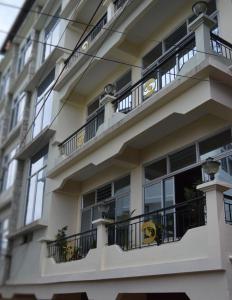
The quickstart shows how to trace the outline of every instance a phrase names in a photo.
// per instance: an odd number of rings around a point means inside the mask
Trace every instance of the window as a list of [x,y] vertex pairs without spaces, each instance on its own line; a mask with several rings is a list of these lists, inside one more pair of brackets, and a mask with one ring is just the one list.
[[25,65],[26,65],[29,60],[30,56],[31,58],[32,48],[32,44],[31,37],[29,37],[26,41],[26,42],[19,51],[18,64],[18,73],[20,73]]
[[119,97],[120,97],[121,94],[122,96],[119,102],[118,101],[118,106],[116,110],[118,112],[124,113],[128,113],[132,108],[132,98],[131,91],[127,92],[124,94],[128,87],[129,88],[131,85],[131,70],[130,70],[121,77],[115,82],[116,90],[116,96]]
[[130,186],[130,175],[122,178],[111,183],[105,185],[87,194],[83,195],[82,204],[82,212],[81,231],[83,232],[92,229],[92,221],[100,217],[99,210],[99,203],[107,201],[108,207],[107,217],[117,220],[117,221],[128,218],[129,214],[130,192],[129,188]]
[[4,97],[7,93],[9,89],[10,81],[10,68],[8,68],[8,70],[3,74],[1,78],[0,89],[0,98]]
[[45,184],[48,149],[48,146],[47,146],[38,153],[31,159],[31,163],[28,181],[28,185],[27,204],[26,213],[25,224],[28,224],[41,218],[42,214],[43,202]]
[[213,157],[222,153],[228,150],[232,149],[232,140],[231,131],[230,129],[225,131],[207,139],[199,143],[199,148],[201,161],[209,157]]
[[50,92],[50,89],[55,76],[55,70],[54,68],[40,85],[38,88],[37,93],[37,99],[35,109],[35,116],[37,116],[34,123],[33,134],[33,138],[38,134],[47,126],[50,124],[52,111],[52,106],[53,92]]
[[48,25],[45,30],[45,35],[44,42],[46,43],[44,46],[43,53],[43,57],[42,61],[44,61],[54,49],[56,47],[52,45],[57,45],[59,41],[59,18],[58,18],[61,9],[59,8],[52,19]]
[[183,24],[178,28],[164,40],[165,49],[166,51],[177,44],[179,41],[187,35],[187,24],[186,22]]
[[23,116],[26,100],[26,94],[24,93],[23,92],[20,96],[13,100],[11,112],[10,130],[12,130],[21,120],[22,122]]
[[171,172],[181,169],[196,162],[196,149],[195,145],[190,146],[174,154],[170,155],[170,164]]
[[6,220],[0,221],[0,254],[4,255],[5,253],[6,255],[8,244],[8,239],[7,237],[9,233],[9,219],[4,219]]
[[156,46],[149,52],[144,56],[142,60],[143,64],[143,68],[145,69],[158,59],[162,54],[162,43],[160,43]]
[[17,168],[17,162],[14,158],[17,148],[16,148],[12,150],[8,155],[4,156],[3,160],[3,164],[2,169],[3,169],[2,180],[2,184],[1,189],[2,191],[6,190],[12,186],[14,182],[16,174]]
[[145,167],[145,180],[149,182],[150,181],[162,176],[166,175],[167,173],[167,163],[166,159],[162,159]]

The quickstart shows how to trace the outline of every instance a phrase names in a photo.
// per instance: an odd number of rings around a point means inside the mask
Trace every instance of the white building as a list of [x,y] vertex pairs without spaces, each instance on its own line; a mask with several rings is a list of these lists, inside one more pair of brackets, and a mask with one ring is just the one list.
[[[0,299],[79,300],[169,300],[232,300],[232,84],[232,33],[231,28],[232,0],[211,0],[206,2],[190,0],[93,0],[26,0],[1,49],[4,57],[0,64],[0,141],[1,153],[0,235]],[[221,167],[209,176],[201,168],[208,157],[212,158],[211,168],[219,162]]]

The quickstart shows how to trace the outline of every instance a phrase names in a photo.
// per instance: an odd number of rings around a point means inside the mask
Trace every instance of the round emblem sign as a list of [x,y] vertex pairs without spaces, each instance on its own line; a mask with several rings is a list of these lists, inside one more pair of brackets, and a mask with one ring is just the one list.
[[144,99],[148,98],[149,97],[155,92],[156,86],[156,82],[154,78],[151,78],[143,84],[143,93]]
[[142,226],[142,230],[144,235],[144,241],[143,239],[144,244],[149,244],[155,241],[157,232],[155,224],[151,221],[146,221],[148,222],[144,222]]

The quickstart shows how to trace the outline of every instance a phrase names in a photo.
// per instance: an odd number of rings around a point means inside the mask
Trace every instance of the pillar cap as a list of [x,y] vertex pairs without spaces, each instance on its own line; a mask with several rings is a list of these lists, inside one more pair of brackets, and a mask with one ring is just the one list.
[[214,180],[207,182],[199,185],[198,184],[197,189],[202,191],[205,192],[213,191],[213,190],[222,192],[222,193],[230,189],[232,189],[232,184],[230,184],[226,182],[218,180]]
[[99,226],[97,225],[105,225],[114,223],[114,220],[110,219],[100,218],[99,219],[92,221],[92,224]]
[[188,25],[189,30],[193,32],[194,31],[199,27],[204,24],[205,25],[211,29],[216,23],[213,19],[205,14],[202,14],[200,15],[193,21]]
[[100,101],[100,104],[103,105],[104,105],[110,102],[111,103],[117,98],[111,95],[107,95],[109,94],[105,95]]

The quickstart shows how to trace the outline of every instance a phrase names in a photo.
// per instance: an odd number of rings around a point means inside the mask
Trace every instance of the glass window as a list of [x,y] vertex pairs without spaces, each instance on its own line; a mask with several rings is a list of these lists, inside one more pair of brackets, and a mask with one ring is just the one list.
[[159,182],[159,183],[144,187],[144,213],[146,213],[157,210],[162,208],[162,193],[161,182]]
[[48,25],[45,30],[45,35],[44,42],[46,43],[44,46],[43,57],[43,61],[45,60],[54,49],[56,47],[53,45],[57,45],[59,41],[59,18],[58,18],[61,9],[59,8],[55,14],[51,21]]
[[31,37],[29,37],[26,41],[26,42],[19,51],[18,62],[18,73],[20,73],[25,65],[26,65],[29,60],[30,56],[31,58],[32,48],[32,44]]
[[167,163],[166,159],[161,159],[163,160],[160,160],[151,164],[150,165],[145,167],[145,179],[146,181],[150,181],[162,176],[166,175],[167,173]]
[[122,94],[126,91],[127,87],[128,89],[131,85],[131,71],[129,71],[121,77],[115,82],[116,91],[116,95],[118,98],[121,94],[122,96],[120,100],[117,104],[116,111],[119,112],[124,113],[128,113],[132,108],[132,98],[131,91],[126,92],[126,94]]
[[47,157],[48,151],[48,147],[47,145],[44,149],[34,156],[31,160],[30,172],[28,180],[28,184],[27,205],[25,223],[25,224],[29,224],[34,221],[40,219],[42,215],[43,201],[44,192],[46,175]]
[[110,184],[112,183],[108,184],[98,189],[97,190],[97,202],[98,202],[108,199],[112,197],[112,184]]
[[144,56],[142,60],[143,66],[144,70],[145,69],[158,59],[162,54],[162,44],[161,42],[156,46],[149,52]]
[[54,68],[40,85],[38,88],[37,93],[37,99],[35,107],[35,116],[37,116],[34,122],[33,133],[33,138],[38,134],[47,126],[50,124],[52,113],[52,106],[53,92],[50,92],[50,89],[55,76],[55,70]]
[[195,145],[193,145],[191,146],[186,148],[174,154],[170,155],[170,164],[171,172],[172,172],[190,165],[196,162],[196,149]]
[[6,254],[7,249],[8,245],[8,241],[9,227],[9,219],[4,219],[6,220],[0,221],[0,254]]
[[218,134],[199,143],[199,148],[201,161],[209,157],[213,157],[222,153],[228,150],[232,149],[232,140],[231,131],[230,129],[228,130]]
[[126,177],[120,179],[114,182],[114,194],[119,193],[126,191],[128,191],[128,189],[130,185],[130,176],[126,176]]
[[187,26],[186,22],[183,24],[178,28],[164,40],[165,50],[167,50],[174,46],[183,38],[187,35]]
[[9,89],[10,81],[10,68],[8,68],[8,70],[3,74],[1,78],[0,89],[0,98],[4,97],[7,93]]
[[17,168],[17,160],[14,159],[14,155],[15,157],[17,147],[14,149],[7,155],[3,158],[3,165],[2,169],[3,169],[2,181],[2,185],[1,187],[2,191],[9,189],[13,184],[15,179]]
[[95,191],[93,192],[91,192],[87,194],[83,195],[83,208],[90,206],[95,204],[96,199],[96,195]]
[[122,76],[115,82],[116,90],[117,94],[119,94],[125,90],[125,89],[131,85],[131,70],[129,71]]
[[24,93],[23,92],[20,96],[13,100],[11,112],[10,130],[12,130],[21,120],[22,122],[23,117],[26,100],[26,94]]

